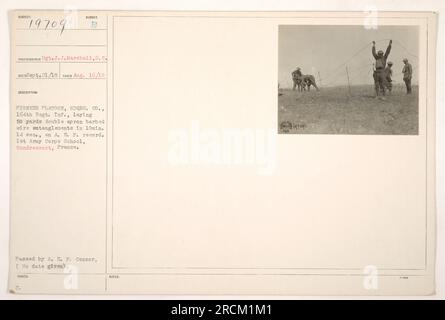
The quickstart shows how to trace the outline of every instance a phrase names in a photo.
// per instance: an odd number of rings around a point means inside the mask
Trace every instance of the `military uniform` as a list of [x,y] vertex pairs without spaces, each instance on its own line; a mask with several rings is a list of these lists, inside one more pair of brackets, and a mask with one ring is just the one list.
[[393,72],[391,66],[393,65],[388,63],[388,65],[385,69],[386,77],[386,86],[389,92],[393,91],[392,90],[392,78]]
[[292,90],[295,90],[298,84],[298,83],[302,81],[302,73],[300,69],[298,67],[296,70],[292,72],[293,88]]
[[412,92],[411,82],[412,74],[412,67],[410,63],[406,60],[405,66],[403,67],[402,71],[403,75],[403,79],[405,83],[407,91],[407,94],[411,94]]
[[376,94],[379,95],[379,90],[381,90],[384,96],[385,94],[387,83],[387,78],[385,70],[387,57],[389,56],[391,49],[391,43],[390,43],[387,48],[385,54],[378,55],[375,49],[375,45],[372,46],[372,54],[376,61],[374,74],[375,88]]
[[312,85],[318,92],[319,90],[319,89],[316,84],[315,79],[316,78],[312,75],[308,75],[310,74],[306,75],[303,75],[303,82],[307,84],[306,85],[309,92],[310,90],[310,86]]

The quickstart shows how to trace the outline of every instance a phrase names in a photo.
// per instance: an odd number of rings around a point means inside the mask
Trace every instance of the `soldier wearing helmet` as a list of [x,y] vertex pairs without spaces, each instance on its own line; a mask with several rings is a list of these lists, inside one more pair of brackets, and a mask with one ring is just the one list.
[[302,82],[302,73],[300,67],[296,67],[296,70],[293,71],[291,75],[292,75],[293,85],[293,89],[291,90],[295,90],[298,85],[299,90]]
[[407,58],[403,58],[404,66],[402,70],[403,75],[403,79],[406,85],[407,94],[411,94],[412,92],[411,84],[412,74],[413,72],[411,64],[409,63]]

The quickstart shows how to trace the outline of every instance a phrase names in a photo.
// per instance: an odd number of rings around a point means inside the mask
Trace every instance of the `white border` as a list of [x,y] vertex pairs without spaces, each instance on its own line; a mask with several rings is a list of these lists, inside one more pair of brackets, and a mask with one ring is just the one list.
[[[374,7],[381,11],[435,11],[439,13],[437,42],[437,55],[436,70],[445,70],[444,54],[445,46],[445,24],[443,20],[445,13],[445,2],[441,0],[425,0],[421,2],[414,0],[395,0],[390,2],[382,0],[358,0],[351,2],[344,0],[313,0],[309,2],[298,2],[291,0],[227,0],[223,1],[213,0],[191,0],[186,2],[179,0],[123,0],[41,0],[37,3],[30,0],[1,0],[0,5],[0,155],[0,299],[81,299],[118,298],[129,299],[173,299],[177,298],[200,299],[209,298],[204,296],[63,296],[14,295],[7,293],[9,233],[9,84],[9,41],[8,10],[17,9],[60,9],[69,8],[105,10],[203,10],[226,11],[361,11]],[[445,92],[439,88],[445,87],[445,72],[437,72],[436,89],[436,142],[437,222],[436,295],[425,298],[445,299],[445,121]],[[231,299],[257,299],[261,298],[280,299],[292,299],[296,297],[238,296],[230,296]],[[419,297],[370,297],[370,299],[386,299],[391,298],[414,299]],[[225,296],[211,296],[211,299],[221,299]],[[335,297],[335,299],[342,299],[347,297]],[[355,299],[366,299],[366,297],[358,297]],[[329,299],[333,297],[316,297]],[[312,297],[297,297],[305,299]]]

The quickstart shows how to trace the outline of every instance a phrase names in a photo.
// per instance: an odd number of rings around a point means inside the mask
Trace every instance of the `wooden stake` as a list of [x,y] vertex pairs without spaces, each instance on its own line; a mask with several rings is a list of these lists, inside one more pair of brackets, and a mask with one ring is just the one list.
[[351,91],[350,82],[348,68],[346,65],[346,71],[348,82],[349,95],[351,95]]

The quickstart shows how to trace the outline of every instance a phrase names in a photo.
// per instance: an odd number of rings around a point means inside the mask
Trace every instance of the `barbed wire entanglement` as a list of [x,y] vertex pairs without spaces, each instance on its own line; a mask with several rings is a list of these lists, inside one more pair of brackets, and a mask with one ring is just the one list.
[[[373,84],[374,82],[372,74],[374,69],[374,59],[369,55],[369,60],[363,56],[362,59],[358,59],[363,53],[369,54],[372,46],[372,41],[364,45],[357,50],[347,59],[333,68],[320,74],[320,71],[317,71],[317,78],[322,81],[322,87],[328,87],[334,85],[347,85],[359,79],[366,79],[367,84]],[[396,39],[392,39],[392,46],[397,48],[403,52],[405,56],[413,58],[417,61],[419,56],[407,50],[406,46]],[[393,68],[393,74],[392,76],[394,83],[403,83],[402,79],[398,79],[403,73],[399,70]],[[380,39],[375,41],[376,43],[389,42],[391,39]],[[412,65],[413,71],[418,69],[418,65],[416,63]],[[366,62],[362,61],[365,59],[369,61]]]

